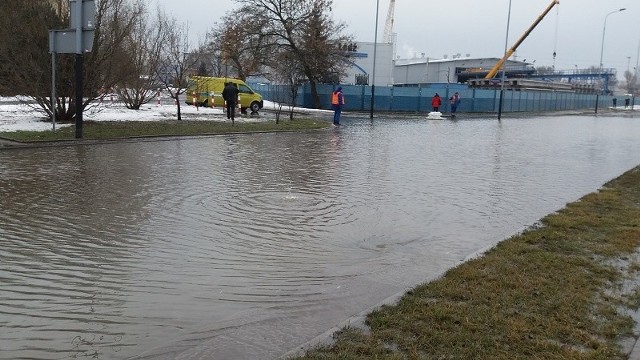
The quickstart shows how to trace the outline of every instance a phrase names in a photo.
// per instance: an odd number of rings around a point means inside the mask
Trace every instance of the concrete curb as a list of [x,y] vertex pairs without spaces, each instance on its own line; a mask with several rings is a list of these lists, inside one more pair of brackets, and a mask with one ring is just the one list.
[[378,304],[368,308],[353,316],[345,320],[309,341],[298,346],[279,357],[282,360],[297,356],[302,356],[308,350],[325,345],[333,345],[335,338],[335,334],[346,327],[353,327],[366,330],[367,328],[365,322],[367,315],[373,311],[385,305],[394,305],[412,288],[407,288],[387,298]]
[[[367,331],[368,330],[365,322],[367,315],[385,305],[392,306],[397,304],[404,295],[420,284],[416,284],[415,286],[409,287],[385,299],[381,302],[360,312],[357,314],[343,321],[307,342],[302,344],[280,356],[279,359],[284,360],[293,357],[304,355],[306,351],[321,346],[326,346],[331,345],[335,342],[336,333],[347,327],[353,327]],[[480,249],[464,258],[460,263],[461,264],[481,256],[494,247],[493,245]],[[446,273],[447,269],[436,275],[431,281],[438,279]],[[640,352],[640,343],[637,348]]]
[[640,343],[637,338],[632,349],[628,356],[628,360],[640,360]]
[[18,142],[2,138],[0,138],[0,148],[5,147],[17,147],[22,146],[25,144]]

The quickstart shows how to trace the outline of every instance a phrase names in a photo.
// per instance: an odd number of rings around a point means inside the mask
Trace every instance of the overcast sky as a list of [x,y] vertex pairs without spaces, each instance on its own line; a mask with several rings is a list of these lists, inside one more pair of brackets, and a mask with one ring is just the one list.
[[[640,0],[562,0],[543,20],[517,50],[516,60],[535,61],[534,66],[550,66],[555,65],[556,69],[584,68],[598,65],[600,57],[603,31],[607,14],[623,7],[627,10],[607,16],[603,57],[603,66],[618,68],[620,79],[623,72],[636,66],[640,39]],[[469,54],[473,57],[501,57],[504,53],[507,21],[509,10],[509,0],[467,0],[445,1],[423,0],[396,0],[393,31],[396,35],[396,53],[400,58],[421,57],[423,52],[429,58],[441,58],[445,55]],[[189,24],[190,35],[194,42],[205,37],[206,31],[226,13],[238,7],[235,2],[226,0],[152,0],[156,2],[170,15]],[[336,20],[346,22],[349,31],[358,41],[373,42],[375,33],[376,0],[334,0],[333,14]],[[512,45],[538,17],[552,0],[512,0],[508,47]],[[382,40],[389,6],[389,0],[379,0],[378,40]],[[557,55],[554,63],[553,55],[554,50]]]

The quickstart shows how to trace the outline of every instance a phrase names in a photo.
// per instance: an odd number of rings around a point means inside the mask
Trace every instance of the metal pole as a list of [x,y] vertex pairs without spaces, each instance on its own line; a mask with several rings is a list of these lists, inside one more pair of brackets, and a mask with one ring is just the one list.
[[55,89],[56,85],[56,60],[55,51],[53,51],[52,54],[52,83],[51,98],[52,120],[52,131],[55,132],[56,128],[56,93]]
[[[612,14],[626,10],[626,8],[622,8],[617,10],[609,12],[605,17],[603,26],[600,57],[599,67],[600,71],[599,75],[600,79],[602,77],[603,69],[603,56],[605,37],[606,25],[608,16]],[[596,96],[595,113],[597,114],[598,110],[600,89],[596,89]]]
[[78,17],[76,25],[76,47],[75,66],[76,88],[76,101],[75,99],[76,111],[76,128],[75,137],[78,139],[82,138],[83,116],[83,111],[82,107],[83,99],[83,69],[84,63],[82,33],[83,20],[82,16],[83,12],[83,0],[76,0],[76,13]]
[[[501,120],[501,117],[503,105],[504,89],[504,85],[506,77],[505,75],[504,62],[502,66],[501,87],[499,100],[498,111],[498,120]],[[508,13],[505,41],[505,54],[507,53],[508,47],[508,42],[510,22],[510,18],[512,2],[513,1],[509,0]],[[505,59],[505,61],[509,59]]]
[[75,114],[76,118],[75,121],[76,129],[75,134],[75,138],[79,139],[83,137],[83,111],[82,107],[83,99],[83,67],[84,59],[83,54],[75,54],[75,67],[76,89],[76,97],[75,102],[76,108]]
[[374,43],[373,62],[372,79],[371,98],[370,115],[370,119],[373,119],[374,110],[375,88],[375,72],[376,68],[377,46],[378,20],[379,14],[379,0],[377,0],[376,5],[376,13],[375,26]]
[[639,39],[638,45],[636,59],[636,64],[634,70],[634,87],[632,90],[632,104],[631,108],[633,111],[635,104],[635,95],[638,88],[638,70],[640,55],[640,41]]

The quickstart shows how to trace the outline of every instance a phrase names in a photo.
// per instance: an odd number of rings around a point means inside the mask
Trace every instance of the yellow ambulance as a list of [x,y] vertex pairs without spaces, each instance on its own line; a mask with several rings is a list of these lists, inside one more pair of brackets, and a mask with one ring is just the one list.
[[263,99],[261,95],[253,90],[243,81],[239,79],[219,77],[194,76],[189,78],[186,94],[186,104],[211,107],[224,107],[224,101],[222,97],[222,92],[226,83],[231,82],[237,85],[239,92],[240,106],[243,114],[248,108],[253,113],[257,113],[263,106]]

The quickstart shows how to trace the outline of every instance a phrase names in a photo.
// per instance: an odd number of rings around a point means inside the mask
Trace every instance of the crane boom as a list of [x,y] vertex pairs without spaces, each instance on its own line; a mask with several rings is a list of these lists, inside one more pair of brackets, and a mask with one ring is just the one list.
[[489,72],[485,77],[485,79],[490,79],[494,77],[509,57],[515,52],[517,48],[529,35],[533,30],[542,20],[550,11],[555,5],[559,4],[559,0],[553,0],[547,7],[544,11],[535,21],[516,42],[504,55],[495,65]]
[[386,43],[392,43],[393,41],[393,28],[394,18],[395,0],[390,0],[385,26],[383,37],[383,42]]

